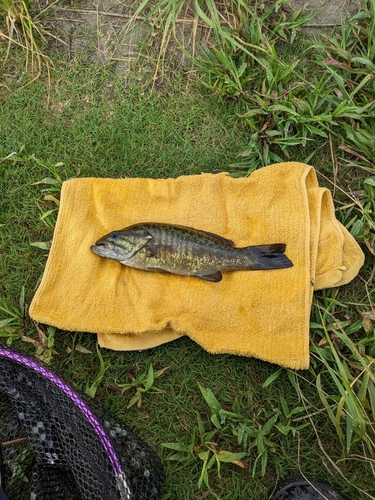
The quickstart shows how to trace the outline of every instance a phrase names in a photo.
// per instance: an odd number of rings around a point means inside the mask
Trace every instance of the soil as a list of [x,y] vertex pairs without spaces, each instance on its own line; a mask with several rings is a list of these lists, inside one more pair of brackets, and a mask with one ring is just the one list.
[[291,9],[296,10],[305,6],[305,13],[320,9],[322,10],[310,21],[306,28],[320,29],[334,27],[339,24],[342,18],[346,16],[349,12],[352,13],[358,10],[360,6],[359,0],[311,0],[307,1],[301,0],[290,0]]
[[[149,27],[141,22],[132,27],[131,33],[126,31],[126,24],[129,20],[132,9],[133,2],[128,0],[79,0],[73,4],[67,4],[62,7],[51,7],[56,10],[51,17],[51,10],[47,16],[51,18],[46,28],[56,36],[54,46],[66,53],[69,58],[74,58],[78,52],[84,51],[89,60],[101,64],[111,63],[116,73],[121,74],[125,73],[131,61],[137,57],[140,43],[144,42]],[[360,0],[290,0],[290,9],[295,10],[305,7],[305,12],[321,9],[320,13],[309,22],[306,29],[315,31],[336,26],[347,13],[358,10]],[[183,39],[185,48],[192,51],[192,22],[188,15],[183,16],[179,25],[179,38]],[[197,40],[209,37],[209,31],[201,25],[198,30]],[[183,63],[184,59],[179,50],[176,58],[176,51],[170,50],[169,54],[179,63]],[[158,39],[156,31],[149,40]],[[53,0],[46,0],[48,5]]]

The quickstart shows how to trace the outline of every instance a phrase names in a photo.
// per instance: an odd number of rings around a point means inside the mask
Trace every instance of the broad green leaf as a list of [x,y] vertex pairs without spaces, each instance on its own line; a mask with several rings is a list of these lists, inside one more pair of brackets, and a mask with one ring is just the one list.
[[217,429],[221,429],[222,427],[219,421],[217,414],[213,414],[212,416],[211,414],[211,420],[213,424],[214,424]]
[[269,451],[265,450],[261,457],[261,475],[263,478],[266,472],[266,468],[268,459],[268,452]]
[[298,116],[298,113],[292,109],[284,105],[280,104],[275,104],[277,105],[273,105],[269,106],[269,111],[273,112],[276,111],[284,111],[284,112],[289,114]]
[[328,135],[324,130],[320,129],[317,127],[311,126],[313,125],[308,124],[307,127],[310,133],[313,134],[319,135],[320,137],[324,137],[324,138],[328,137]]
[[310,322],[310,329],[316,329],[323,330],[323,326],[320,324],[312,322]]
[[277,424],[276,422],[275,427],[276,429],[284,435],[287,436],[291,430],[291,426],[278,423],[280,424]]
[[247,118],[258,115],[267,115],[268,113],[268,111],[260,108],[252,108],[245,112],[245,113],[239,116],[242,118]]
[[364,182],[364,187],[367,194],[371,199],[375,200],[375,176],[374,176],[367,178]]
[[92,351],[79,344],[77,346],[76,344],[75,350],[84,354],[92,354]]
[[49,201],[53,201],[58,207],[60,204],[60,200],[58,200],[55,196],[51,195],[45,195],[44,198],[44,200]]
[[293,371],[289,369],[287,369],[287,375],[291,384],[294,388],[298,397],[299,402],[301,396],[299,387],[296,381],[296,373]]
[[47,184],[50,185],[56,185],[60,186],[61,184],[62,183],[57,180],[58,179],[46,177],[39,181],[32,183],[31,185]]
[[264,437],[262,432],[258,432],[256,438],[255,442],[259,454],[263,453],[265,449]]
[[345,334],[347,335],[351,335],[360,331],[362,327],[362,319],[360,319],[348,325],[345,329]]
[[350,232],[355,239],[357,239],[363,236],[365,230],[365,226],[363,222],[360,220],[356,220],[352,226],[350,230]]
[[266,379],[267,380],[263,383],[262,388],[265,388],[272,384],[272,382],[273,382],[279,377],[283,370],[283,368],[280,368],[276,371]]
[[10,323],[14,322],[14,318],[9,318],[1,320],[0,321],[0,329],[6,326],[12,324]]
[[104,376],[105,372],[108,367],[106,367],[99,347],[97,343],[96,348],[97,353],[99,360],[99,368],[98,372],[93,381],[91,387],[87,382],[86,386],[85,393],[91,397],[94,398],[98,387],[102,380]]
[[129,402],[126,407],[126,409],[129,409],[137,403],[138,404],[140,404],[141,400],[141,393],[138,389],[137,391],[133,396]]
[[189,451],[187,446],[184,443],[180,442],[175,443],[167,442],[165,443],[161,443],[161,447],[162,446],[166,448],[171,449],[175,451],[183,452],[187,452]]
[[207,389],[202,386],[198,383],[199,388],[205,400],[209,407],[213,412],[213,413],[218,414],[222,408],[220,404],[216,398],[211,390],[212,389]]
[[31,246],[44,250],[49,250],[51,246],[51,242],[49,241],[45,242],[38,242],[30,243],[30,247]]
[[283,396],[284,395],[280,394],[280,401],[283,413],[285,417],[288,417],[289,415],[289,408],[287,402]]
[[149,390],[152,386],[154,382],[154,375],[153,366],[154,365],[150,364],[147,377],[146,382],[144,387],[145,391]]
[[247,69],[248,65],[247,63],[243,63],[238,70],[238,77],[241,77],[245,71]]
[[248,454],[244,452],[234,453],[227,451],[222,450],[218,452],[216,452],[216,458],[221,462],[226,463],[230,463],[236,461],[234,460],[239,460],[243,458]]
[[282,133],[280,131],[276,130],[267,130],[265,134],[267,135],[265,136],[271,137],[275,137],[282,136]]
[[271,417],[264,425],[262,429],[262,432],[263,436],[267,436],[270,432],[272,428],[278,419],[279,418],[279,414],[277,413]]
[[[362,57],[360,57],[356,56],[358,57],[353,57],[351,60],[352,64],[353,62],[357,62],[364,65],[372,67],[375,69],[375,66],[372,61],[371,62],[368,58]],[[369,75],[367,76],[371,76],[373,75]]]

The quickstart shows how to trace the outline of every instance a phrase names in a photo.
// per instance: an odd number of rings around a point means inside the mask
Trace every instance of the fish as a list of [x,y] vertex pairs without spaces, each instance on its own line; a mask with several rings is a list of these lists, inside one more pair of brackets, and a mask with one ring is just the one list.
[[90,247],[92,252],[99,256],[117,261],[126,266],[142,270],[156,272],[165,272],[183,276],[191,276],[212,282],[218,282],[222,280],[222,272],[228,272],[242,270],[270,270],[288,268],[294,265],[285,254],[286,244],[280,243],[241,247],[236,247],[233,241],[211,232],[184,226],[164,223],[145,222],[131,225],[123,229],[113,231],[103,236]]

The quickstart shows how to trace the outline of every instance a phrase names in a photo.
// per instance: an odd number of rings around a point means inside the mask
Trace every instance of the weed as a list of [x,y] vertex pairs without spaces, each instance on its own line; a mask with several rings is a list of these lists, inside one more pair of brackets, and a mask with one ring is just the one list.
[[25,53],[25,58],[26,70],[31,70],[31,83],[41,76],[43,68],[46,68],[49,81],[50,79],[51,60],[42,52],[38,38],[44,42],[45,40],[43,31],[33,19],[30,13],[30,4],[29,0],[0,0],[0,13],[4,16],[7,32],[6,34],[0,29],[0,38],[8,42],[3,64],[7,61],[12,44],[14,44],[22,48]]
[[51,326],[47,326],[47,332],[45,333],[41,326],[36,323],[34,323],[36,330],[38,334],[38,340],[25,336],[22,337],[22,341],[31,343],[36,347],[35,356],[45,363],[49,365],[52,361],[54,355],[58,353],[55,349],[55,338],[56,328]]
[[25,309],[25,288],[22,287],[19,299],[18,305],[16,306],[9,305],[6,300],[0,297],[0,312],[3,319],[0,318],[0,336],[6,339],[7,345],[11,345],[13,341],[21,338],[23,330],[26,312]]
[[[259,463],[261,476],[265,476],[269,452],[275,452],[277,446],[274,440],[276,429],[286,437],[290,432],[294,437],[306,424],[299,427],[292,426],[292,417],[305,409],[302,406],[296,407],[290,412],[286,401],[281,394],[280,399],[281,409],[276,408],[271,412],[259,412],[252,418],[245,417],[240,407],[238,400],[234,400],[232,412],[224,410],[211,390],[199,385],[200,390],[211,411],[211,420],[215,427],[223,433],[229,428],[233,435],[237,437],[237,443],[246,451],[256,449],[256,456],[252,470],[253,478],[257,470]],[[262,387],[266,387],[278,377],[274,374],[266,380]],[[280,369],[275,373],[280,375]]]
[[[65,164],[60,162],[52,166],[44,163],[33,155],[30,159],[43,168],[47,169],[54,177],[44,177],[42,180],[32,183],[32,185],[41,185],[46,186],[42,189],[42,193],[46,193],[43,197],[44,202],[47,202],[49,206],[52,202],[53,207],[45,211],[43,207],[39,203],[38,205],[41,215],[40,220],[42,220],[49,229],[53,231],[55,226],[58,209],[60,205],[60,200],[59,200],[61,188],[63,183],[63,180],[57,170],[57,169]],[[30,244],[40,249],[49,250],[51,242],[35,242]]]
[[142,404],[142,398],[144,394],[152,389],[151,393],[152,392],[160,393],[161,391],[154,386],[155,379],[160,377],[168,368],[168,367],[162,369],[155,372],[151,363],[147,373],[143,373],[137,377],[132,376],[132,381],[129,383],[118,384],[109,386],[109,388],[119,391],[122,396],[127,390],[135,389],[135,393],[130,400],[126,407],[128,409],[136,404],[137,408],[141,408]]
[[[254,7],[242,0],[228,0],[220,7],[211,0],[196,0],[192,1],[180,0],[159,0],[154,4],[148,0],[143,0],[135,10],[126,28],[129,31],[141,17],[143,21],[151,24],[152,32],[161,28],[161,39],[158,59],[154,76],[154,80],[158,73],[160,62],[164,59],[166,51],[172,37],[176,40],[182,50],[188,57],[195,56],[196,39],[198,26],[205,28],[207,32],[212,34],[213,43],[228,47],[232,50],[241,50],[251,58],[259,62],[256,54],[264,51],[260,44],[255,46],[254,38],[248,39],[254,25],[253,19],[262,24],[273,14],[277,14],[273,19],[273,27],[269,28],[266,36],[261,36],[261,42],[268,46],[267,35],[272,38],[289,38],[293,40],[297,32],[315,13],[303,16],[302,9],[297,11],[287,20],[285,14],[280,15],[281,7],[288,2],[284,0],[277,0],[271,9],[264,9],[263,5],[256,2]],[[191,24],[191,53],[187,54],[187,49],[179,36],[177,27],[178,23]]]
[[363,184],[364,189],[358,192],[355,197],[351,196],[351,203],[345,203],[341,202],[337,210],[338,218],[342,223],[351,233],[357,241],[365,245],[372,255],[375,255],[375,222],[374,218],[375,210],[375,177],[372,176],[364,179]]
[[[341,444],[344,456],[349,453],[353,444],[360,441],[366,443],[371,452],[375,439],[374,428],[372,422],[372,416],[375,411],[375,407],[370,405],[375,401],[374,385],[375,377],[373,370],[373,366],[375,359],[368,355],[363,355],[362,349],[350,338],[362,329],[363,321],[359,320],[353,322],[349,319],[339,321],[331,311],[339,302],[323,297],[323,304],[315,303],[315,321],[310,325],[315,334],[322,335],[318,345],[313,345],[311,352],[322,362],[324,369],[319,372],[316,377],[317,388],[323,404],[335,428]],[[327,376],[331,378],[334,384],[335,392],[329,395],[323,388],[325,380]],[[372,414],[367,414],[368,409]]]
[[[287,37],[283,28],[267,30],[267,20],[275,13],[277,2],[259,19],[255,16],[249,19],[246,29],[238,34],[245,45],[251,45],[252,53],[225,43],[219,44],[217,48],[205,49],[205,56],[198,59],[198,65],[204,72],[204,81],[207,86],[222,97],[236,98],[240,100],[242,111],[237,115],[245,121],[250,133],[250,141],[247,150],[241,154],[241,161],[231,166],[249,173],[259,167],[283,160],[288,160],[296,146],[304,148],[318,139],[326,140],[332,136],[339,148],[360,160],[364,157],[367,166],[374,165],[374,147],[375,130],[372,118],[375,110],[374,93],[374,71],[371,56],[374,51],[374,37],[368,34],[374,31],[373,2],[364,2],[364,11],[347,19],[343,26],[341,37],[327,36],[307,48],[301,59],[285,62],[282,55],[283,47],[299,43],[294,33],[293,22],[289,21],[291,36]],[[306,153],[302,161],[309,162],[316,151],[315,147],[312,153]],[[302,26],[310,18],[306,16],[297,20]],[[308,52],[311,56],[308,72],[305,60]],[[288,42],[277,43],[280,38]],[[306,73],[314,76],[306,79]]]
[[200,473],[197,485],[199,490],[204,483],[215,498],[219,498],[210,487],[209,472],[214,465],[216,465],[217,476],[221,478],[221,464],[226,463],[231,463],[242,468],[248,467],[242,459],[246,456],[246,452],[231,452],[219,449],[217,445],[213,440],[219,429],[211,431],[206,431],[203,424],[201,417],[197,411],[198,442],[196,439],[195,432],[193,432],[190,443],[186,445],[184,442],[166,443],[162,443],[161,446],[174,451],[168,458],[169,460],[186,461],[186,455],[199,458],[202,462]]
[[98,344],[96,346],[96,350],[99,360],[99,367],[100,365],[98,372],[93,381],[91,385],[87,382],[86,385],[85,393],[91,397],[94,398],[98,387],[102,380],[104,376],[105,372],[107,368],[105,364],[100,350]]

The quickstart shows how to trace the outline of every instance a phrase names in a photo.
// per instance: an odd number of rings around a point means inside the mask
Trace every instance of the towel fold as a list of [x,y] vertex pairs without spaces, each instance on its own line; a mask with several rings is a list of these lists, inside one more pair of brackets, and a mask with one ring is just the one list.
[[[314,168],[301,163],[289,162],[265,167],[251,174],[248,178],[234,179],[225,173],[184,176],[174,179],[108,179],[85,178],[66,181],[62,186],[60,207],[52,244],[43,278],[30,306],[30,315],[34,320],[70,331],[96,332],[100,346],[117,350],[140,349],[157,346],[186,334],[210,353],[229,353],[255,357],[290,368],[302,369],[309,367],[309,320],[313,290],[346,284],[355,277],[364,261],[363,253],[351,235],[335,218],[333,202],[329,190],[319,187]],[[215,233],[233,240],[236,246],[287,243],[286,254],[294,264],[292,268],[264,271],[240,271],[224,273],[221,283],[212,283],[196,278],[136,270],[97,256],[90,251],[90,246],[104,234],[140,222],[161,222],[183,225]]]

